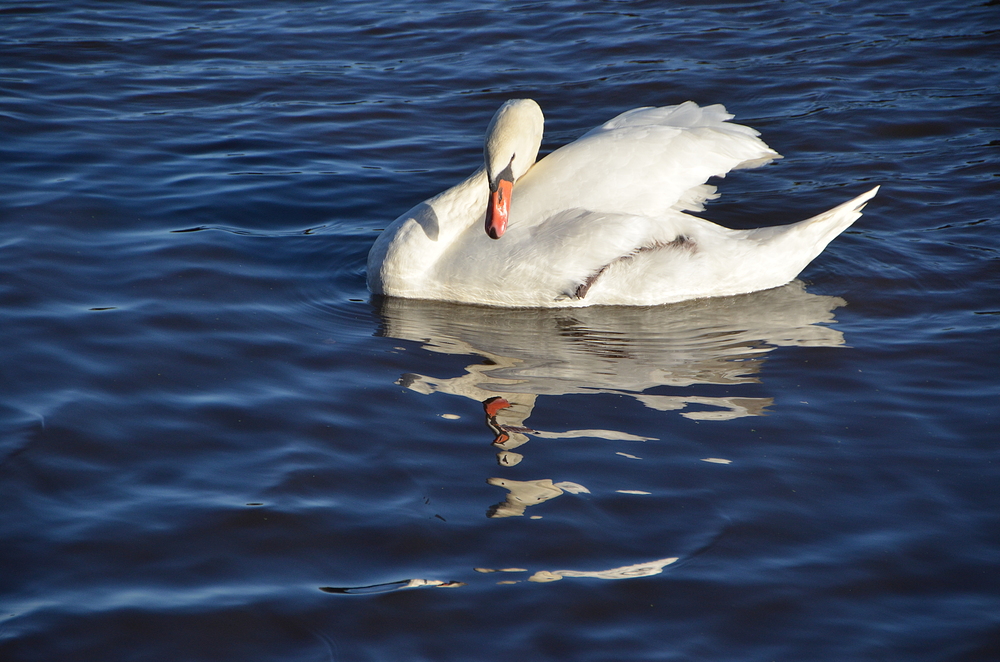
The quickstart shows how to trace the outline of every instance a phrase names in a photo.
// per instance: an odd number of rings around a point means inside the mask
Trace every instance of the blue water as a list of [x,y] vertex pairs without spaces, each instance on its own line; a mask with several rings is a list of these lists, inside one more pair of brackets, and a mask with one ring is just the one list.
[[[0,659],[13,661],[482,660],[1000,660],[1000,133],[1000,5],[996,2],[417,2],[53,2],[0,4]],[[861,219],[788,286],[751,295],[644,309],[506,310],[371,298],[364,285],[365,256],[379,229],[412,205],[452,185],[479,166],[484,128],[500,102],[528,95],[547,112],[544,153],[632,106],[721,102],[786,158],[727,178],[704,216],[736,228],[798,221],[881,184]],[[483,402],[500,395],[511,404],[488,421]]]

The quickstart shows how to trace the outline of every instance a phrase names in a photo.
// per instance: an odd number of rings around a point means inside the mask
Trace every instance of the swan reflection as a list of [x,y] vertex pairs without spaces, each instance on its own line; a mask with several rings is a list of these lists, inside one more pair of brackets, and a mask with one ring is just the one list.
[[491,485],[505,488],[509,491],[505,501],[492,507],[488,512],[488,517],[495,518],[517,516],[523,516],[527,507],[541,503],[561,495],[566,491],[572,494],[591,493],[588,489],[579,484],[567,481],[556,483],[549,479],[521,481],[499,478],[490,478],[486,482]]
[[[437,353],[482,357],[466,367],[463,375],[444,378],[412,373],[403,375],[397,383],[422,394],[441,392],[483,401],[501,397],[509,405],[491,414],[506,429],[494,431],[506,450],[524,443],[529,436],[593,436],[616,439],[631,438],[615,431],[544,432],[524,425],[540,395],[613,393],[627,395],[658,411],[676,411],[693,420],[722,420],[761,415],[772,402],[772,398],[646,394],[653,387],[687,388],[701,384],[728,385],[757,382],[764,355],[780,346],[842,346],[843,333],[822,324],[835,323],[833,309],[846,304],[842,298],[809,294],[799,280],[782,287],[741,296],[699,300],[658,307],[602,307],[559,309],[505,309],[392,298],[380,300],[381,335],[422,343],[423,347]],[[508,440],[500,439],[500,432],[507,432]]]
[[[592,578],[610,580],[618,580],[653,576],[663,572],[664,567],[679,561],[678,557],[671,557],[647,562],[596,571],[562,570],[549,571],[545,570],[537,571],[527,578],[528,582],[544,583],[556,581],[566,578]],[[330,586],[318,587],[321,591],[334,594],[351,595],[361,595],[391,592],[401,590],[419,588],[458,588],[466,586],[466,582],[431,579],[405,579],[396,581],[364,586],[334,587]],[[485,574],[498,573],[521,573],[529,571],[524,568],[505,568],[501,569],[475,568],[476,572]],[[496,582],[500,584],[516,584],[521,580],[508,580]]]
[[520,454],[511,452],[512,449],[525,443],[528,439],[527,435],[553,439],[586,437],[630,441],[647,441],[653,438],[639,436],[617,431],[596,429],[572,430],[561,432],[550,432],[532,429],[524,425],[524,421],[531,412],[534,404],[534,395],[508,394],[513,402],[502,396],[492,396],[483,402],[487,425],[494,434],[493,444],[502,450],[497,456],[499,464],[509,466],[519,463],[522,458]]
[[529,577],[528,581],[535,582],[548,582],[561,580],[565,577],[586,578],[594,578],[610,580],[652,576],[661,573],[664,567],[677,561],[679,557],[672,557],[654,561],[609,569],[601,571],[576,571],[572,570],[540,571]]
[[[577,394],[615,394],[628,396],[657,411],[678,411],[680,415],[700,422],[763,415],[774,400],[768,397],[711,396],[690,392],[699,385],[735,385],[757,382],[765,356],[779,346],[842,346],[843,334],[825,324],[835,323],[833,310],[845,304],[842,298],[809,294],[800,281],[782,287],[740,296],[700,300],[658,307],[605,307],[546,309],[506,309],[392,298],[380,299],[381,335],[416,342],[436,354],[477,356],[460,375],[440,378],[416,373],[403,374],[396,383],[422,394],[445,393],[480,401],[500,465],[517,465],[524,457],[513,451],[533,437],[554,439],[580,437],[641,441],[650,439],[619,430],[588,429],[551,431],[537,429],[526,422],[542,396]],[[580,485],[548,479],[521,481],[493,478],[488,483],[509,490],[505,500],[487,510],[490,517],[523,516],[527,508],[569,492],[587,491]],[[673,395],[646,392],[658,386],[686,390]],[[629,489],[622,493],[647,494]]]

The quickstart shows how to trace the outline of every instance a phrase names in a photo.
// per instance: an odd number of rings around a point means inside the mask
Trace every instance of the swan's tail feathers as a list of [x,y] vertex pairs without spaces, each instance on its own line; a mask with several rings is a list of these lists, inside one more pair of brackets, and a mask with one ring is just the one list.
[[877,186],[862,195],[806,220],[789,225],[767,227],[746,231],[745,238],[755,240],[760,249],[758,265],[768,278],[780,284],[792,280],[838,236],[859,218],[865,205],[880,190]]
[[876,186],[857,197],[818,215],[794,225],[801,230],[801,234],[808,238],[815,248],[815,252],[809,259],[810,261],[824,249],[831,241],[854,223],[862,215],[862,211],[866,205],[876,194],[880,187]]
[[874,197],[881,187],[876,185],[875,187],[857,197],[814,217],[803,223],[818,222],[834,216],[841,216],[850,217],[852,222],[861,216],[861,213],[866,204]]

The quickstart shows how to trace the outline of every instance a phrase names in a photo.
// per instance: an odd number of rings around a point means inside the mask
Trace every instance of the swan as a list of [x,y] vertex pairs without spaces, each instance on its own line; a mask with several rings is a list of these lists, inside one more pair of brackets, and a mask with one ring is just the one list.
[[459,184],[415,206],[387,226],[370,249],[367,265],[367,284],[373,294],[508,307],[574,307],[598,305],[656,305],[700,298],[741,294],[781,286],[791,281],[839,234],[860,217],[862,208],[878,192],[878,187],[821,214],[795,224],[746,230],[731,230],[686,213],[703,210],[705,201],[718,197],[715,187],[706,183],[710,177],[724,177],[729,170],[758,167],[780,157],[751,128],[728,122],[733,117],[719,104],[702,107],[690,101],[674,106],[637,108],[623,113],[537,161],[544,121],[540,106],[529,98],[504,102],[491,120],[486,133],[483,166]]

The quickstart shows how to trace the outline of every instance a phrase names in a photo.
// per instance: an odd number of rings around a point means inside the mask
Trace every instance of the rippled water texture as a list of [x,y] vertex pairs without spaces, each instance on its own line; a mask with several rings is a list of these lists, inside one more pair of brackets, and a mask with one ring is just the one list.
[[[16,661],[479,660],[1000,660],[1000,358],[999,130],[1000,4],[993,2],[485,2],[106,3],[81,1],[0,4],[0,659]],[[786,158],[764,168],[730,175],[704,216],[737,228],[797,221],[882,184],[862,219],[787,287],[745,296],[638,309],[506,310],[370,298],[364,286],[365,256],[378,231],[405,209],[457,182],[481,163],[482,132],[500,102],[525,95],[537,99],[547,114],[544,153],[632,106],[721,102]]]

